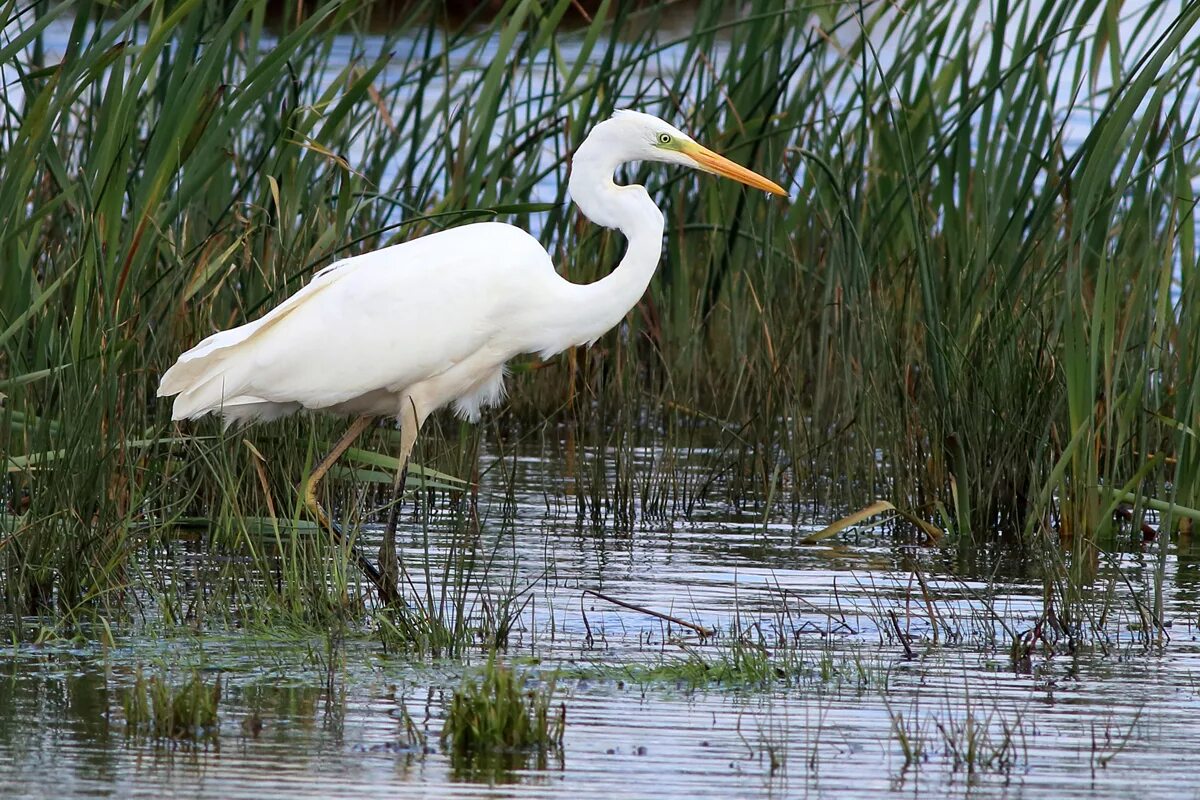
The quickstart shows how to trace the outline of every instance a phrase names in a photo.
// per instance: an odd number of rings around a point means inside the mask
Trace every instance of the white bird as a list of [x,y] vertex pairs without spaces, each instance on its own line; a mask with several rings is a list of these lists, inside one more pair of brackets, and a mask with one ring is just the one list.
[[[576,345],[589,345],[618,324],[643,295],[660,261],[665,218],[641,185],[617,185],[612,178],[616,167],[630,161],[656,161],[702,169],[784,197],[788,194],[779,185],[708,150],[665,121],[644,113],[624,109],[594,127],[574,155],[568,192],[585,216],[601,226],[619,229],[629,242],[619,266],[603,279],[584,285],[570,283],[556,272],[547,251],[529,233],[511,225],[491,222],[465,225],[336,262],[316,273],[310,283],[258,320],[210,336],[188,351],[162,376],[158,396],[175,396],[172,420],[220,414],[227,424],[276,419],[302,409],[358,415],[348,430],[305,481],[305,503],[340,542],[341,534],[316,501],[316,485],[374,417],[396,417],[402,432],[395,491],[402,490],[407,462],[421,424],[433,412],[451,403],[459,416],[475,422],[482,409],[502,401],[506,362],[519,354],[536,353],[545,358]],[[396,599],[395,507],[393,502],[378,571],[356,551],[357,561],[375,583],[385,601]]]

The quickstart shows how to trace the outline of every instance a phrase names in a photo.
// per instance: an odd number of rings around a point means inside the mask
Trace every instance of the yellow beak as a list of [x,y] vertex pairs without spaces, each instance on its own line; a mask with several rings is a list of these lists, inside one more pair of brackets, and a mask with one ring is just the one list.
[[680,151],[694,160],[699,168],[710,173],[730,178],[752,187],[777,195],[787,197],[788,193],[778,184],[698,144],[689,141]]

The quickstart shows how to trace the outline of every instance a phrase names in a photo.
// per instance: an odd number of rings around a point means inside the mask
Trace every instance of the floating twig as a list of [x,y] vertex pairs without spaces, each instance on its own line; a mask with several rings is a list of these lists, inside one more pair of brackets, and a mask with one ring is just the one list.
[[915,654],[900,626],[895,612],[889,609],[888,613],[898,638],[903,646],[908,659],[915,659]]
[[681,619],[677,617],[632,604],[612,597],[590,589],[585,589],[583,594],[589,594],[605,601],[622,607],[658,618],[692,630],[704,638],[715,635],[713,630]]
[[912,567],[912,571],[916,578],[920,586],[928,614],[932,630],[933,645],[937,646],[939,642],[939,621],[928,585],[918,566],[914,563]]

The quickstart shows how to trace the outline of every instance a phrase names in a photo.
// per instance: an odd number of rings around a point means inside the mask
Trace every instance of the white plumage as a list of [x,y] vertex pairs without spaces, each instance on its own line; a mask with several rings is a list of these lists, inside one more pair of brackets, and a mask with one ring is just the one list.
[[[318,272],[310,283],[259,320],[213,335],[182,355],[162,379],[159,395],[176,395],[173,419],[196,418],[212,411],[222,414],[228,423],[276,418],[302,408],[378,416],[398,416],[402,399],[410,395],[426,413],[455,400],[461,415],[475,421],[482,406],[495,404],[502,396],[503,363],[517,353],[539,349],[538,332],[522,299],[532,287],[543,297],[561,283],[541,245],[527,233],[510,225],[483,223],[456,228],[338,262]],[[449,320],[458,320],[453,335],[446,335]]]
[[657,160],[707,169],[783,195],[782,188],[713,154],[664,121],[639,112],[622,111],[595,128],[576,153],[570,183],[571,195],[587,216],[600,224],[621,229],[630,241],[626,256],[610,276],[590,285],[575,285],[558,276],[545,249],[526,231],[498,222],[466,225],[337,262],[319,271],[310,283],[260,319],[211,336],[183,354],[162,377],[158,396],[176,396],[172,417],[177,420],[218,412],[228,423],[273,419],[302,409],[377,416],[399,416],[411,405],[419,426],[429,413],[452,402],[460,415],[471,420],[503,397],[504,363],[523,352],[549,356],[571,346],[591,342],[618,323],[643,294],[659,260],[664,219],[641,186],[617,186],[611,179],[616,166],[631,160]]

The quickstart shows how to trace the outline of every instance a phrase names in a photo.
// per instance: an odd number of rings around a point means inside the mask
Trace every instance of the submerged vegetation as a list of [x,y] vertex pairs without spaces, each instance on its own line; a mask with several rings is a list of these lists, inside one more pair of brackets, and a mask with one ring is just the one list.
[[525,765],[531,755],[536,757],[538,768],[545,769],[548,756],[557,753],[561,759],[567,706],[554,703],[555,682],[526,689],[527,678],[499,661],[493,653],[478,679],[467,678],[459,689],[455,690],[448,706],[440,741],[449,749],[455,771],[469,775],[476,772],[499,773]]
[[180,686],[173,686],[167,673],[157,674],[147,678],[139,665],[136,671],[134,683],[126,691],[123,701],[126,735],[134,737],[147,737],[157,740],[179,740],[202,741],[216,738],[221,687],[219,679],[208,685],[195,670]]

